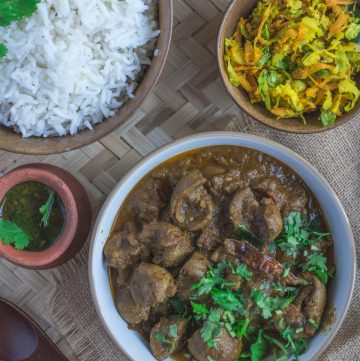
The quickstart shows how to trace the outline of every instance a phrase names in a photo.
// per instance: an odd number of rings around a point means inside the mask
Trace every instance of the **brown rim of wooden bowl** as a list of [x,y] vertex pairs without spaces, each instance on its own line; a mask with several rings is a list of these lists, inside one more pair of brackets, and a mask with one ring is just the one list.
[[82,130],[75,136],[68,135],[61,137],[51,137],[47,138],[39,137],[33,137],[25,138],[15,132],[10,128],[0,126],[0,149],[11,152],[24,154],[45,155],[70,151],[83,147],[101,139],[117,129],[127,121],[140,107],[154,87],[160,76],[166,61],[171,42],[173,22],[173,0],[158,0],[159,6],[159,22],[161,31],[155,48],[159,50],[159,55],[154,56],[152,64],[147,70],[137,89],[136,89],[134,98],[126,102],[123,107],[119,109],[116,115],[94,126],[94,130]]
[[[291,133],[297,133],[306,134],[324,132],[335,128],[351,120],[360,110],[360,100],[353,110],[340,117],[333,125],[324,128],[319,118],[319,112],[309,113],[304,117],[308,120],[308,125],[304,125],[299,119],[294,118],[278,120],[268,111],[262,103],[252,104],[251,103],[247,94],[244,90],[234,87],[230,82],[228,78],[226,67],[224,60],[224,44],[225,38],[232,36],[240,17],[244,17],[248,16],[259,0],[233,0],[227,9],[223,17],[219,30],[217,41],[217,61],[222,81],[228,93],[239,107],[246,113],[254,119],[272,128]],[[358,86],[360,82],[360,73],[356,78]]]

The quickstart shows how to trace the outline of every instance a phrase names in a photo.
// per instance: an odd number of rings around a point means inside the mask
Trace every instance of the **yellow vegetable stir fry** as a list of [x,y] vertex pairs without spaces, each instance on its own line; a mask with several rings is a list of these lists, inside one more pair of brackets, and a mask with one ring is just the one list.
[[230,81],[234,86],[243,88],[249,95],[252,103],[264,102],[267,109],[278,118],[300,117],[306,124],[304,113],[319,109],[321,113],[320,118],[324,126],[332,125],[338,116],[353,109],[360,95],[360,91],[352,77],[360,70],[360,11],[354,0],[260,0],[248,19],[241,18],[233,36],[225,41],[225,58]]

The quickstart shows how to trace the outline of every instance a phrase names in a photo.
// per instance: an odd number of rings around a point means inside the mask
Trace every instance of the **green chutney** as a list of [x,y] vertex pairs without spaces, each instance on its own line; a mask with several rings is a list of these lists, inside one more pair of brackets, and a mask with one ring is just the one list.
[[64,208],[57,194],[54,191],[54,198],[51,206],[51,210],[47,227],[42,222],[42,215],[39,209],[46,203],[53,190],[41,182],[29,181],[17,185],[7,192],[1,205],[2,215],[3,219],[13,222],[18,226],[29,236],[31,240],[26,250],[35,252],[45,250],[55,242],[62,232],[65,219],[64,214]]

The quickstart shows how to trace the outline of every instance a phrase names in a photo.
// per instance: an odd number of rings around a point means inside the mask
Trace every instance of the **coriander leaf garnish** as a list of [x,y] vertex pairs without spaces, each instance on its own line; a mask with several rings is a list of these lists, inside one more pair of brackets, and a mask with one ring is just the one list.
[[211,291],[214,287],[223,288],[226,286],[230,286],[231,284],[230,282],[228,283],[225,281],[222,274],[225,268],[229,266],[229,261],[226,261],[219,263],[214,267],[208,270],[205,277],[191,287],[190,290],[197,290],[197,294],[198,296],[210,294]]
[[307,262],[306,262],[300,265],[303,270],[306,271],[312,272],[325,284],[327,284],[330,275],[332,274],[328,272],[327,263],[327,259],[321,254],[316,253],[308,255]]
[[272,312],[277,310],[286,308],[289,305],[296,299],[296,296],[286,297],[288,298],[275,297],[271,297],[266,295],[260,290],[252,290],[251,296],[253,300],[256,304],[262,311],[262,315],[264,319],[268,319],[272,316]]
[[169,333],[171,337],[176,338],[178,335],[178,331],[177,324],[170,324],[169,327]]
[[299,252],[299,246],[302,242],[308,238],[308,232],[302,229],[303,221],[302,223],[301,214],[298,212],[294,211],[289,213],[289,214],[284,220],[284,231],[281,236],[276,242],[282,251],[286,252],[290,257],[296,258]]
[[7,47],[2,43],[0,43],[0,58],[5,57],[8,51]]
[[[321,254],[319,244],[324,241],[322,239],[330,235],[330,233],[324,233],[319,231],[318,222],[317,218],[313,219],[310,224],[306,224],[305,220],[301,216],[300,212],[292,211],[284,221],[284,231],[276,243],[283,252],[295,259],[296,259],[303,250],[303,256],[307,257],[307,261],[300,265],[302,270],[315,273],[322,282],[326,284],[330,275],[327,268],[327,260],[325,256]],[[284,273],[284,278],[287,273],[289,267],[288,266]]]
[[236,329],[236,336],[240,339],[242,339],[242,337],[248,338],[248,336],[247,332],[250,321],[250,320],[251,319],[247,318],[242,321],[239,322]]
[[234,293],[228,289],[224,289],[224,290],[214,288],[211,293],[212,298],[215,304],[219,305],[222,309],[228,311],[233,312],[231,311],[236,311],[241,314],[244,310],[244,306],[242,302],[238,299]]
[[16,249],[20,250],[24,250],[29,244],[31,239],[23,230],[14,223],[10,221],[6,220],[0,219],[0,240],[5,244],[9,244],[13,245]]
[[247,281],[249,281],[253,274],[249,269],[247,265],[243,263],[242,264],[238,263],[237,264],[235,270],[231,265],[232,273],[236,275],[240,275],[241,277]]
[[37,6],[42,0],[2,0],[0,3],[0,26],[4,27],[8,26],[13,22],[22,20],[24,17],[28,17],[32,15],[37,10]]
[[253,300],[256,304],[262,311],[262,315],[264,319],[269,319],[272,315],[273,308],[272,305],[272,301],[271,297],[265,295],[262,291],[258,290],[252,290],[252,296],[251,296]]
[[260,329],[258,336],[257,341],[250,346],[251,358],[252,361],[261,361],[264,355],[265,355],[266,347],[266,343],[264,337],[264,330],[262,329]]
[[222,324],[223,323],[220,323],[222,312],[220,308],[215,308],[217,309],[211,309],[211,311],[209,315],[207,320],[204,323],[200,331],[200,333],[201,337],[206,344],[210,347],[215,348],[216,342],[220,340],[219,338],[215,338],[220,335]]
[[299,360],[298,356],[305,352],[307,348],[307,343],[306,341],[302,339],[294,340],[294,336],[295,334],[290,325],[289,325],[281,332],[281,336],[288,342],[286,346],[286,347],[291,349],[294,354],[295,358],[295,361],[299,361]]
[[55,193],[56,192],[52,191],[49,196],[45,204],[43,205],[39,208],[39,211],[42,215],[41,223],[43,224],[43,227],[47,227],[49,223],[49,220],[52,208],[54,201]]
[[281,250],[285,252],[290,256],[295,259],[298,255],[302,249],[309,245],[311,245],[316,242],[321,242],[323,238],[329,236],[331,233],[323,233],[318,231],[317,219],[313,220],[310,224],[306,224],[300,213],[296,211],[292,211],[284,220],[284,231],[275,243],[279,246]]
[[288,355],[288,351],[286,345],[277,339],[273,337],[266,335],[264,335],[264,338],[275,346],[277,346],[286,356]]
[[219,322],[221,318],[222,312],[223,311],[219,308],[214,308],[216,309],[211,309],[211,311],[208,318],[210,322]]
[[172,340],[168,340],[165,336],[163,332],[157,332],[155,335],[155,339],[164,344],[167,344],[171,346],[171,350],[174,346],[174,342]]
[[[37,10],[37,6],[42,0],[2,0],[0,3],[0,26],[5,27],[9,26],[13,22],[22,20],[25,17],[31,16]],[[6,57],[7,52],[7,47],[2,43],[0,43],[0,58]]]
[[317,329],[321,326],[317,323],[312,319],[308,319],[308,322],[315,328]]
[[327,271],[327,264],[326,266],[327,259],[323,255],[314,253],[316,254],[310,254],[307,261],[301,265],[303,269],[311,272],[312,271],[318,271],[316,270],[323,272]]
[[208,308],[205,305],[193,302],[192,300],[191,302],[192,308],[194,315],[195,313],[195,318],[196,320],[205,319],[210,312]]

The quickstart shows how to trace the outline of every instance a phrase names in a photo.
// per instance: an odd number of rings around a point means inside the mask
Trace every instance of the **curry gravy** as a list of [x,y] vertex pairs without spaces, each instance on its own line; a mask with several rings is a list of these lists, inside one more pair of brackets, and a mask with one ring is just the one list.
[[[317,218],[321,229],[325,231],[327,227],[317,200],[303,182],[299,175],[281,162],[267,154],[248,148],[227,145],[201,148],[180,154],[159,165],[141,179],[127,196],[117,214],[111,233],[110,238],[120,232],[141,232],[144,226],[151,222],[151,217],[162,222],[172,222],[170,206],[172,195],[177,185],[184,175],[195,170],[199,171],[207,180],[207,184],[215,201],[217,197],[216,192],[221,192],[222,205],[220,211],[214,213],[212,221],[220,225],[222,239],[230,237],[233,231],[233,227],[226,217],[232,197],[237,191],[252,184],[259,179],[276,178],[281,184],[286,200],[291,204],[288,209],[284,206],[282,210],[283,217],[294,208],[301,205],[301,197],[307,200],[304,204],[304,212],[310,220]],[[143,209],[139,208],[139,195],[146,198],[145,206],[152,202],[151,196],[156,193],[160,199],[156,201],[161,205],[159,212],[155,214],[146,214]],[[157,317],[150,317],[150,320],[131,327],[141,333],[145,339],[149,341],[150,329],[159,321]],[[117,273],[114,269],[109,268],[109,279],[114,299],[116,297],[115,290],[118,286]],[[174,360],[181,361],[187,360],[188,351],[185,347],[182,351],[171,356]],[[183,263],[179,265],[167,268],[171,275],[176,279]],[[200,237],[202,230],[188,231],[194,244]],[[328,251],[329,267],[335,270],[331,251]],[[223,182],[220,188],[215,188],[219,185],[214,181],[218,175]],[[273,194],[269,192],[269,197],[276,200]],[[206,254],[210,255],[210,251],[202,250]],[[297,200],[296,194],[301,194]],[[297,191],[301,188],[301,192]]]

